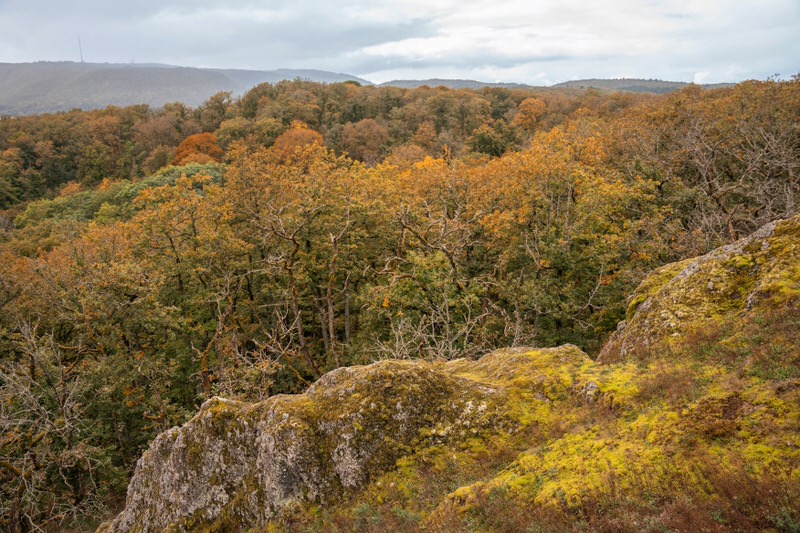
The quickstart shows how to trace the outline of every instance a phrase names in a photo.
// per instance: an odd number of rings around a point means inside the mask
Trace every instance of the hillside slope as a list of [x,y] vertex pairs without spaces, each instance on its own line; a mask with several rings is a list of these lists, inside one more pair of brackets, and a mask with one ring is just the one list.
[[79,108],[86,110],[105,107],[109,105],[122,106],[145,104],[156,107],[172,102],[181,102],[190,106],[198,106],[215,93],[225,90],[240,95],[257,84],[298,78],[327,83],[350,81],[368,84],[366,80],[353,76],[317,70],[303,70],[283,69],[268,71],[256,71],[225,69],[205,69],[162,65],[53,62],[36,62],[38,63],[0,64],[0,115],[19,115],[63,111]]
[[[582,529],[616,531],[724,531],[759,530],[796,531],[800,521],[800,296],[800,216],[769,225],[749,238],[700,258],[664,267],[645,281],[632,298],[628,321],[602,355],[607,364],[595,363],[575,347],[495,351],[476,361],[389,361],[332,371],[301,395],[276,397],[251,405],[212,398],[188,424],[160,435],[142,457],[129,488],[126,509],[102,531],[239,530],[251,527],[273,531],[325,530],[330,531],[553,531]],[[641,343],[647,350],[621,349]]]

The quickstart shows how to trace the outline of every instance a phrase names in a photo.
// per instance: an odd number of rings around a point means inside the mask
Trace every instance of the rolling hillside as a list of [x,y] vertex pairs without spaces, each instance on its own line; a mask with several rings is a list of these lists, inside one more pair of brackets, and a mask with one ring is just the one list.
[[22,115],[63,111],[78,108],[86,110],[101,108],[111,105],[122,106],[142,104],[158,107],[166,103],[178,101],[195,107],[217,92],[224,91],[240,94],[257,84],[298,78],[327,83],[353,81],[366,84],[370,82],[350,75],[316,70],[283,69],[267,71],[258,71],[223,69],[206,69],[147,64],[115,64],[56,62],[35,62],[37,63],[0,64],[0,115]]

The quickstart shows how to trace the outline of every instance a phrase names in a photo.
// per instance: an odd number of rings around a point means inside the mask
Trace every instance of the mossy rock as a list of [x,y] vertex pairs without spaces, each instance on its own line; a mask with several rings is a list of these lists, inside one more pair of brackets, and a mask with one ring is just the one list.
[[790,219],[768,224],[750,236],[700,257],[664,266],[646,278],[631,298],[626,317],[604,347],[598,360],[607,363],[631,358],[642,359],[675,353],[693,336],[705,334],[773,312],[777,308],[796,310],[800,304],[800,214]]
[[477,361],[426,362],[422,361],[385,361],[366,366],[343,368],[328,373],[301,395],[278,395],[253,405],[216,398],[208,400],[193,419],[181,428],[174,428],[158,436],[140,460],[128,490],[126,507],[106,531],[146,531],[193,530],[224,531],[261,527],[305,502],[328,505],[397,467],[400,458],[434,450],[447,450],[459,443],[516,433],[532,421],[527,403],[545,403],[569,397],[573,374],[591,360],[574,346],[546,350],[509,350],[493,353]]

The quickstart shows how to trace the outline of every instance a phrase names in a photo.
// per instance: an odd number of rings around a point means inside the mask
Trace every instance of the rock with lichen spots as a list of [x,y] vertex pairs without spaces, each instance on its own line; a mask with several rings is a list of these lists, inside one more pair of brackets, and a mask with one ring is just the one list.
[[[394,467],[399,458],[432,446],[447,446],[483,432],[518,431],[507,407],[510,391],[517,386],[527,389],[544,388],[552,395],[567,394],[571,383],[566,375],[590,360],[574,346],[555,349],[523,352],[506,351],[489,354],[480,360],[433,363],[421,361],[385,361],[362,367],[341,368],[325,375],[302,395],[278,395],[251,405],[215,397],[205,402],[196,416],[181,428],[174,428],[158,436],[139,461],[129,487],[125,510],[100,530],[109,532],[176,531],[199,529],[238,530],[262,526],[300,502],[316,502],[323,505],[347,491],[356,490]],[[541,371],[558,363],[565,374],[546,378]],[[518,383],[519,377],[527,375],[531,380]]]
[[700,257],[666,265],[646,278],[631,297],[626,318],[612,335],[597,360],[606,363],[659,355],[689,334],[782,305],[796,305],[800,300],[800,214],[790,219],[770,223],[751,235]]

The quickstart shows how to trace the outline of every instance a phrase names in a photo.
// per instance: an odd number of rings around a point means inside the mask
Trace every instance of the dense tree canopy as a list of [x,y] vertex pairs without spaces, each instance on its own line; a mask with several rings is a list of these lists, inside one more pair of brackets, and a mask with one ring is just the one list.
[[222,93],[195,110],[176,104],[155,111],[144,106],[0,120],[0,246],[0,524],[21,530],[95,516],[121,491],[139,453],[156,432],[184,420],[205,399],[214,394],[249,399],[301,389],[326,370],[387,357],[448,358],[479,355],[492,347],[572,342],[594,354],[625,313],[626,299],[646,273],[665,262],[701,253],[753,230],[764,222],[797,212],[800,186],[800,78],[787,82],[751,82],[709,92],[692,87],[670,95],[632,97],[591,92],[377,88],[292,82],[258,86],[237,100]]

